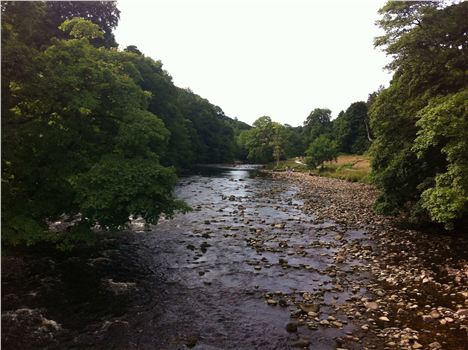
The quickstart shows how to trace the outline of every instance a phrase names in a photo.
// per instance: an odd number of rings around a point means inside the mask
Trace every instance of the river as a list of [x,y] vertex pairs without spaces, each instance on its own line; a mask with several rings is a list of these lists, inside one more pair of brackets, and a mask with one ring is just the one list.
[[[253,166],[199,167],[195,174],[182,177],[175,193],[194,209],[186,214],[179,214],[148,228],[139,220],[133,221],[132,230],[116,233],[102,233],[95,248],[80,247],[70,255],[39,250],[5,258],[2,283],[2,344],[5,349],[55,348],[120,349],[281,349],[304,348],[317,350],[342,348],[355,349],[385,347],[383,340],[376,335],[381,329],[393,331],[386,326],[387,311],[378,309],[368,286],[379,292],[373,276],[370,262],[374,256],[375,246],[369,233],[364,230],[350,230],[332,221],[320,219],[304,213],[298,185],[262,174]],[[364,323],[370,323],[377,331],[367,334]]]

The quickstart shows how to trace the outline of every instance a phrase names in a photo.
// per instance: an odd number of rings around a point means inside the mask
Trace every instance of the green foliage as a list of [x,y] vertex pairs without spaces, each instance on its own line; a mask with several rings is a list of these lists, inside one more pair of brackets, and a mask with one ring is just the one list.
[[69,36],[79,39],[84,38],[89,40],[99,38],[103,38],[103,34],[100,30],[99,26],[82,18],[76,17],[65,21],[58,27],[63,31],[69,34]]
[[313,142],[317,138],[322,135],[329,135],[332,131],[331,114],[331,110],[327,109],[316,108],[311,112],[307,118],[304,123],[304,131],[306,143],[309,144]]
[[446,171],[437,174],[435,178],[435,184],[423,191],[421,195],[421,206],[427,210],[435,221],[446,224],[446,228],[452,228],[454,220],[465,215],[468,211],[468,163],[468,89],[458,93],[432,99],[428,105],[421,112],[420,118],[416,124],[419,128],[413,148],[417,153],[418,158],[424,158],[425,153],[432,149],[441,147],[440,151],[445,157],[447,165]]
[[76,18],[82,18],[95,24],[99,27],[103,35],[92,40],[92,44],[96,46],[115,47],[117,46],[112,30],[116,28],[119,20],[120,12],[116,7],[116,2],[112,1],[70,1],[28,2],[6,1],[1,3],[2,9],[2,23],[5,22],[13,26],[19,35],[19,40],[32,48],[41,49],[49,46],[51,42],[54,38],[64,39],[68,37],[59,27],[64,21]]
[[285,156],[288,145],[288,131],[284,126],[276,122],[272,122],[271,118],[267,116],[264,116],[257,119],[253,124],[252,128],[241,132],[238,139],[239,144],[247,150],[247,160],[258,163],[267,163],[275,160],[278,165],[280,159]]
[[332,140],[326,135],[320,135],[310,144],[306,152],[307,157],[306,162],[309,167],[314,168],[322,166],[324,162],[334,160],[338,157],[338,148],[336,142]]
[[358,154],[364,153],[368,148],[370,144],[368,132],[368,124],[369,124],[367,112],[367,105],[363,102],[354,102],[345,112],[341,112],[337,118],[333,122],[333,135],[339,147],[339,152]]
[[465,29],[468,12],[468,2],[448,5],[438,2],[388,2],[380,12],[384,15],[379,23],[387,33],[376,39],[376,45],[381,46],[394,58],[389,67],[395,71],[391,84],[374,98],[370,110],[371,124],[375,139],[372,145],[374,181],[384,190],[376,205],[379,211],[388,213],[409,212],[411,219],[419,222],[425,218],[442,223],[448,228],[467,218],[467,184],[466,180],[468,156],[467,151],[466,77],[464,72],[467,66]]
[[[45,240],[53,242],[62,248],[68,248],[75,239],[85,239],[91,235],[90,228],[98,224],[107,229],[122,227],[128,220],[130,215],[141,215],[149,222],[156,222],[162,214],[170,216],[177,210],[188,210],[184,204],[174,199],[172,190],[176,182],[175,169],[161,166],[159,160],[166,150],[169,134],[162,120],[147,110],[149,95],[136,84],[134,78],[126,74],[125,53],[92,46],[88,39],[57,40],[43,51],[34,50],[34,59],[22,68],[24,74],[14,74],[15,60],[10,57],[16,50],[2,52],[7,73],[2,80],[7,89],[1,93],[9,100],[3,108],[2,125],[2,238],[13,244],[25,243],[32,244]],[[64,214],[70,218],[82,214],[80,222],[68,232],[53,233],[48,230],[48,223],[60,219]],[[80,19],[68,21],[63,27],[69,29],[77,35],[94,35],[97,26]],[[5,47],[18,46],[18,35],[12,26]]]
[[[125,226],[131,215],[141,215],[148,223],[155,223],[161,215],[170,216],[175,212],[188,210],[188,206],[174,198],[172,192],[177,180],[175,167],[187,167],[196,162],[219,162],[232,161],[237,152],[234,136],[249,126],[224,115],[221,109],[190,91],[177,88],[160,62],[144,56],[135,46],[130,46],[123,52],[116,50],[112,30],[117,25],[119,14],[114,2],[2,2],[2,174],[2,238],[12,244],[33,244],[48,240],[63,249],[69,248],[78,240],[93,241],[92,228],[117,229]],[[51,232],[49,223],[65,218],[80,218],[65,232]]]
[[287,141],[285,145],[284,153],[286,158],[295,157],[304,155],[306,146],[306,142],[304,138],[304,130],[302,126],[297,127],[293,127],[285,123],[285,137]]

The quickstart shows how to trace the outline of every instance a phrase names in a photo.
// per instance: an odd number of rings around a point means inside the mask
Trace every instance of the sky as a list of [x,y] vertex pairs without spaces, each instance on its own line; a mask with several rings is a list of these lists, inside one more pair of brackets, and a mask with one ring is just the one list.
[[374,23],[379,17],[377,10],[384,4],[383,0],[210,0],[119,0],[120,21],[115,33],[117,41],[122,48],[133,44],[148,57],[162,61],[164,69],[170,73],[176,86],[187,88],[222,108],[226,115],[251,124],[258,118],[265,115],[269,116],[275,121],[294,126],[300,126],[314,108],[330,108],[333,118],[355,101],[367,100],[368,94],[378,89],[379,85],[387,85],[391,77],[389,72],[383,69],[390,59],[379,49],[374,49],[373,38],[383,33]]

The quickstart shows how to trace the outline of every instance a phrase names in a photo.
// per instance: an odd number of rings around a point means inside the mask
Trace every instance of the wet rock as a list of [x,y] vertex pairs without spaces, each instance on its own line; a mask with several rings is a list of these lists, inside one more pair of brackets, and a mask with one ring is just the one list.
[[198,341],[198,338],[196,337],[191,337],[187,338],[187,339],[185,343],[188,348],[192,348],[196,346]]
[[315,312],[315,313],[319,312],[320,308],[319,305],[313,304],[300,303],[299,306],[302,311],[303,312],[307,314],[307,313],[311,312]]
[[385,322],[389,322],[391,321],[387,318],[389,317],[383,316],[382,316],[378,318],[380,319],[378,320]]
[[468,318],[468,309],[460,309],[456,311],[456,315],[460,316],[458,317]]
[[267,301],[266,301],[268,305],[270,305],[274,306],[278,304],[278,302],[276,300],[272,299],[267,299]]
[[294,310],[290,312],[290,317],[293,318],[297,318],[301,316],[302,314],[302,310],[300,309],[296,309],[298,310]]
[[292,344],[293,347],[304,348],[309,348],[310,344],[311,344],[309,339],[304,337],[302,337],[300,338],[294,342]]
[[442,345],[438,342],[433,342],[429,344],[429,348],[433,350],[437,350],[442,349]]
[[113,279],[106,279],[102,281],[104,282],[103,283],[104,287],[116,295],[122,295],[127,294],[134,290],[136,287],[136,283],[130,282],[114,282]]
[[43,317],[42,310],[22,308],[2,314],[2,330],[8,329],[8,333],[2,333],[2,345],[12,348],[24,348],[37,347],[54,342],[62,327],[56,321]]
[[434,320],[430,315],[422,315],[422,320],[425,322],[430,322]]
[[286,326],[286,330],[289,332],[297,332],[297,326],[298,326],[296,322],[289,322]]

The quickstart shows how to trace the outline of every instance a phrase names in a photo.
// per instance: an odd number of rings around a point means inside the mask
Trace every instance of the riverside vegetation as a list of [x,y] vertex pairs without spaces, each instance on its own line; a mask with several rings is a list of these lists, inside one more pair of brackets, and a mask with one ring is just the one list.
[[[222,109],[188,89],[176,88],[161,62],[145,56],[135,45],[119,50],[112,32],[119,22],[119,11],[114,2],[7,2],[2,2],[2,344],[6,349],[52,348],[208,348],[264,349],[298,347],[343,348],[463,349],[468,341],[468,271],[466,229],[468,222],[468,127],[466,71],[468,43],[466,37],[467,2],[388,2],[381,10],[379,23],[385,34],[374,41],[393,58],[388,68],[395,73],[389,86],[370,93],[367,101],[356,101],[332,120],[329,108],[314,108],[301,126],[282,125],[263,115],[250,126],[225,115]],[[297,168],[296,172],[271,172],[261,175],[251,167],[194,167],[206,163],[232,163],[236,161],[271,165],[269,169]]]

